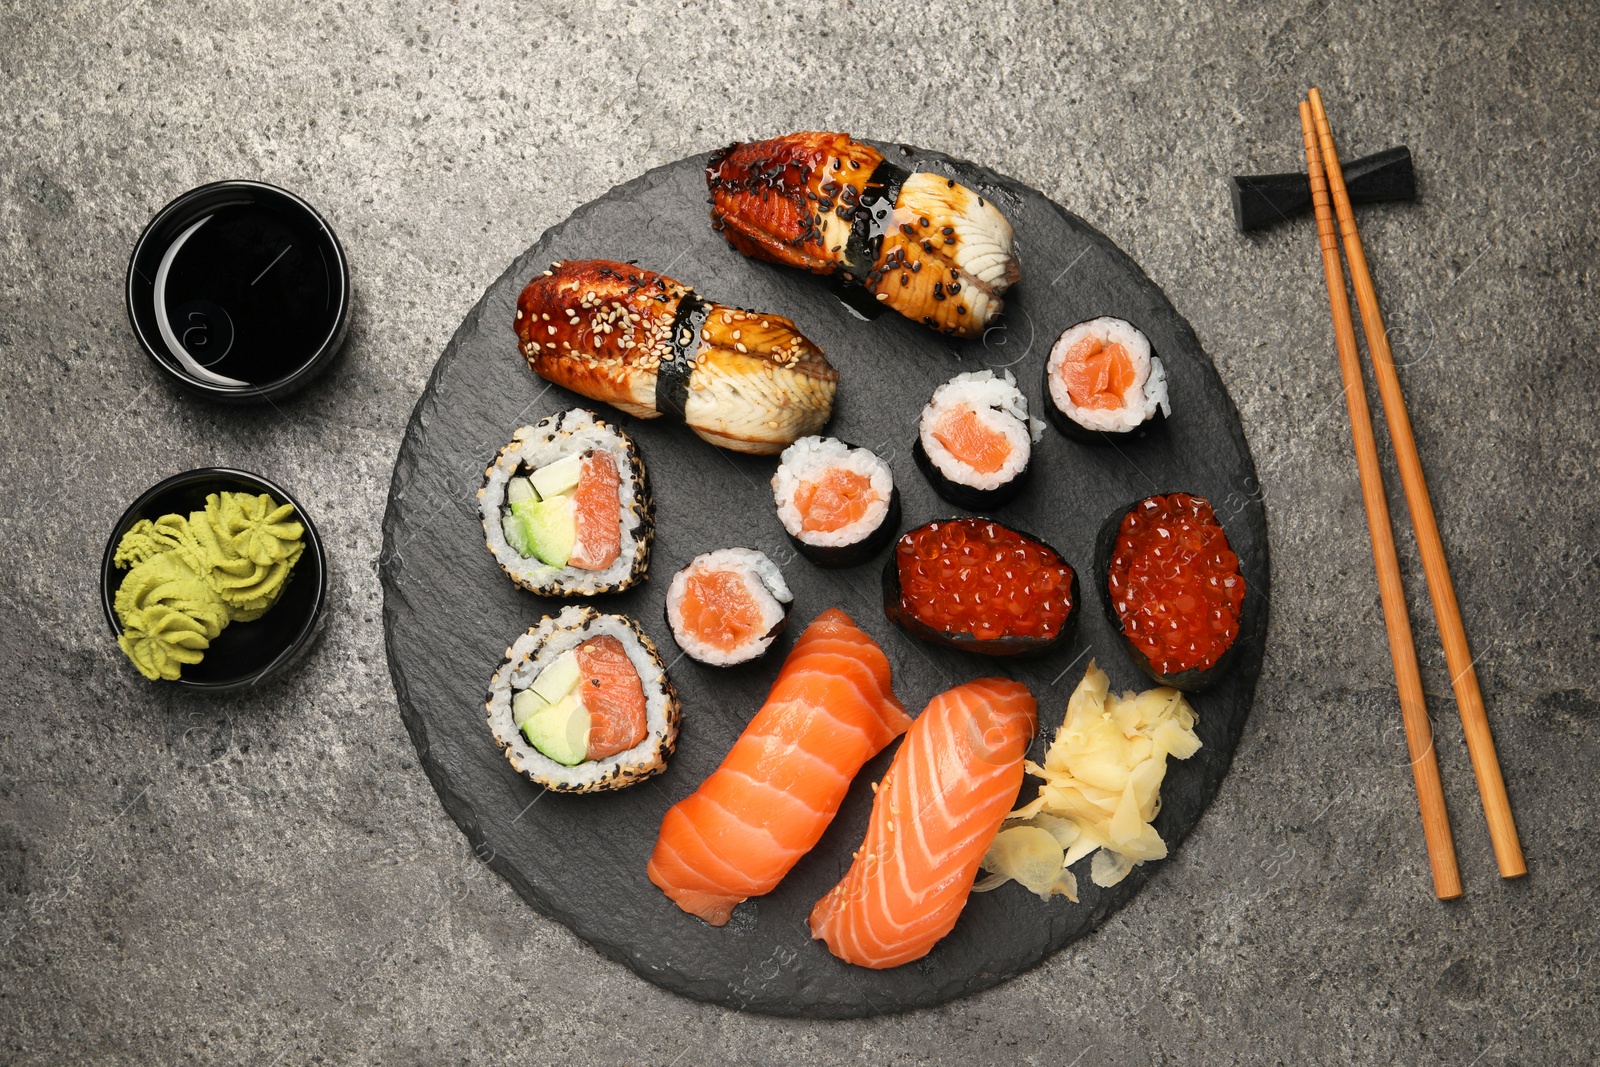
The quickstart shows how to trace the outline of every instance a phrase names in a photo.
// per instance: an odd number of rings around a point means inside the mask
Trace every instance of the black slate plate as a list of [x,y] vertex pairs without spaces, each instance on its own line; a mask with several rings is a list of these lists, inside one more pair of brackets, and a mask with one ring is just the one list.
[[[979,342],[953,342],[891,313],[866,322],[836,299],[820,279],[738,256],[708,226],[701,156],[656,169],[582,208],[546,234],[488,289],[446,348],[413,415],[394,470],[381,564],[388,657],[404,720],[446,809],[484,857],[534,908],[563,922],[601,952],[669,990],[732,1007],[782,1015],[854,1017],[932,1005],[1003,982],[1096,927],[1162,868],[1148,863],[1112,890],[1099,890],[1082,870],[1083,903],[1041,902],[1014,884],[971,898],[955,930],[922,961],[885,972],[850,968],[810,939],[805,920],[812,904],[840,878],[864,833],[874,782],[888,766],[892,748],[867,767],[821,842],[770,896],[741,905],[729,926],[717,930],[679,912],[646,878],[645,867],[664,811],[711,773],[760,704],[796,634],[825,607],[840,605],[883,645],[893,665],[895,691],[914,714],[938,691],[985,674],[1007,674],[1031,685],[1047,727],[1056,726],[1091,654],[1119,688],[1146,687],[1098,609],[1097,577],[1090,573],[1095,532],[1107,515],[1152,492],[1185,489],[1211,498],[1236,550],[1250,590],[1237,668],[1223,684],[1194,698],[1204,748],[1168,771],[1157,828],[1174,847],[1194,826],[1227,770],[1259,673],[1265,636],[1268,574],[1265,519],[1236,409],[1188,325],[1132,261],[1103,236],[1038,193],[984,169],[929,152],[884,147],[903,166],[949,174],[1000,204],[1016,228],[1024,274],[1001,325]],[[776,460],[720,452],[680,428],[602,411],[637,436],[654,485],[659,519],[651,582],[597,605],[637,617],[671,660],[678,654],[662,617],[669,576],[699,552],[737,544],[761,548],[781,564],[797,598],[793,625],[763,660],[724,672],[679,657],[670,667],[686,712],[677,753],[665,775],[617,794],[585,797],[544,794],[513,772],[486,728],[482,700],[487,681],[513,637],[559,606],[512,587],[485,548],[473,498],[487,463],[518,426],[581,401],[533,376],[519,356],[511,324],[522,285],[556,258],[631,259],[693,285],[708,299],[790,315],[841,371],[842,385],[829,433],[873,448],[890,461],[903,494],[905,529],[952,513],[914,467],[911,448],[918,413],[937,384],[966,369],[1011,367],[1032,403],[1039,402],[1043,360],[1058,331],[1089,316],[1113,314],[1142,326],[1166,361],[1176,412],[1162,432],[1142,440],[1088,447],[1046,430],[1030,490],[995,516],[1050,542],[1082,573],[1084,604],[1075,640],[1039,660],[998,660],[935,648],[900,634],[882,614],[878,577],[884,557],[842,572],[820,570],[794,554],[774,513],[767,482]]]

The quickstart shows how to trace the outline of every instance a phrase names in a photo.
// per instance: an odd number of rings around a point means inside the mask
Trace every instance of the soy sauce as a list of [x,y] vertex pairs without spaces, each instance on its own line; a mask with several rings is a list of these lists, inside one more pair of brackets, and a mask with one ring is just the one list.
[[330,229],[310,206],[287,192],[260,183],[228,182],[199,188],[167,205],[141,238],[129,268],[129,316],[142,343],[157,364],[187,387],[221,399],[264,399],[291,391],[319,372],[341,343],[346,320],[348,277],[342,253]]
[[163,296],[167,318],[179,342],[196,363],[217,374],[255,384],[275,381],[296,370],[327,338],[334,327],[332,273],[314,232],[301,220],[263,205],[223,207],[198,223],[171,260]]

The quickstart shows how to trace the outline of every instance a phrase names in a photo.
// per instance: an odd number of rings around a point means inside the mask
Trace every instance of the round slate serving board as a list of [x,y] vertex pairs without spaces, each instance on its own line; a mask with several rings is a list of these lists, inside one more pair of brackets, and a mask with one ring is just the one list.
[[[886,649],[898,696],[914,714],[937,692],[988,673],[1012,676],[1032,687],[1046,731],[1029,751],[1038,760],[1091,656],[1110,674],[1114,688],[1146,688],[1105,619],[1091,567],[1095,532],[1108,515],[1153,492],[1183,489],[1208,496],[1227,530],[1249,587],[1238,665],[1221,685],[1195,698],[1203,749],[1169,768],[1156,827],[1173,847],[1192,829],[1226,772],[1259,675],[1266,624],[1268,567],[1265,519],[1236,409],[1189,326],[1129,258],[1090,226],[1037,193],[985,169],[929,152],[880,145],[900,166],[948,174],[999,204],[1015,226],[1023,275],[1000,325],[980,341],[955,342],[891,313],[866,321],[839,301],[820,278],[741,257],[709,227],[701,156],[670,164],[619,187],[550,230],[488,289],[450,342],[412,416],[393,475],[381,562],[388,660],[402,715],[441,801],[483,857],[536,909],[561,921],[601,952],[671,991],[737,1008],[784,1015],[852,1017],[929,1006],[1003,982],[1096,927],[1162,868],[1148,863],[1115,888],[1100,890],[1081,872],[1082,903],[1042,902],[1014,884],[971,897],[955,930],[921,961],[883,972],[838,962],[806,929],[808,910],[841,877],[864,834],[872,793],[894,747],[865,767],[828,832],[771,895],[744,903],[721,930],[685,915],[647,880],[645,868],[664,811],[693,790],[718,764],[762,701],[797,633],[827,606],[841,606]],[[1050,343],[1065,326],[1095,315],[1118,315],[1142,327],[1166,362],[1175,412],[1163,430],[1142,440],[1086,447],[1046,429],[1028,491],[994,517],[1050,541],[1080,573],[1084,597],[1074,640],[1037,660],[992,659],[928,646],[899,633],[883,617],[878,576],[887,553],[860,568],[826,572],[795,556],[775,515],[768,482],[776,460],[722,452],[663,420],[644,422],[579,399],[535,377],[519,355],[513,329],[515,299],[530,278],[561,258],[628,259],[694,286],[706,299],[790,316],[842,373],[831,433],[886,457],[903,492],[904,528],[960,512],[936,498],[911,458],[918,413],[937,385],[963,370],[1011,368],[1034,405]],[[575,797],[545,793],[514,773],[487,731],[482,697],[511,639],[562,605],[514,588],[485,548],[474,497],[486,465],[518,427],[576,403],[593,407],[637,437],[657,498],[657,534],[650,582],[595,604],[637,618],[662,648],[685,707],[677,753],[664,775],[616,794]],[[668,578],[697,553],[734,544],[762,549],[780,563],[797,599],[790,630],[760,662],[720,671],[679,656],[662,616]]]

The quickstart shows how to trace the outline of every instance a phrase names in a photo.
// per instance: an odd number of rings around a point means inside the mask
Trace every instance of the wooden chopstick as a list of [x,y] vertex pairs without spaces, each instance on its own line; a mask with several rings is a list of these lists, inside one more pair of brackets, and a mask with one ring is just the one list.
[[1386,417],[1440,635],[1500,874],[1506,879],[1525,875],[1526,867],[1444,551],[1378,301],[1344,182],[1340,165],[1319,91],[1313,87],[1308,95],[1324,166],[1360,311],[1369,354]]
[[1443,900],[1461,896],[1462,888],[1414,646],[1367,399],[1327,185],[1310,106],[1301,101],[1300,112],[1306,157],[1339,359],[1386,626],[1436,896]]

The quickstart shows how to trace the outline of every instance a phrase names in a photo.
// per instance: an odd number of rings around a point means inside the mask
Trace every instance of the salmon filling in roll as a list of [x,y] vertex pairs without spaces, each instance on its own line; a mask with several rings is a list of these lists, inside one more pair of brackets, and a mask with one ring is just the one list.
[[812,436],[803,438],[785,450],[771,482],[778,517],[798,551],[819,566],[840,567],[861,564],[885,548],[894,535],[900,516],[899,496],[889,465],[868,449],[853,447],[839,440]]
[[761,552],[745,548],[729,548],[702,554],[675,575],[667,593],[666,616],[674,638],[686,654],[701,662],[724,667],[762,656],[785,626],[794,599],[777,566]]

